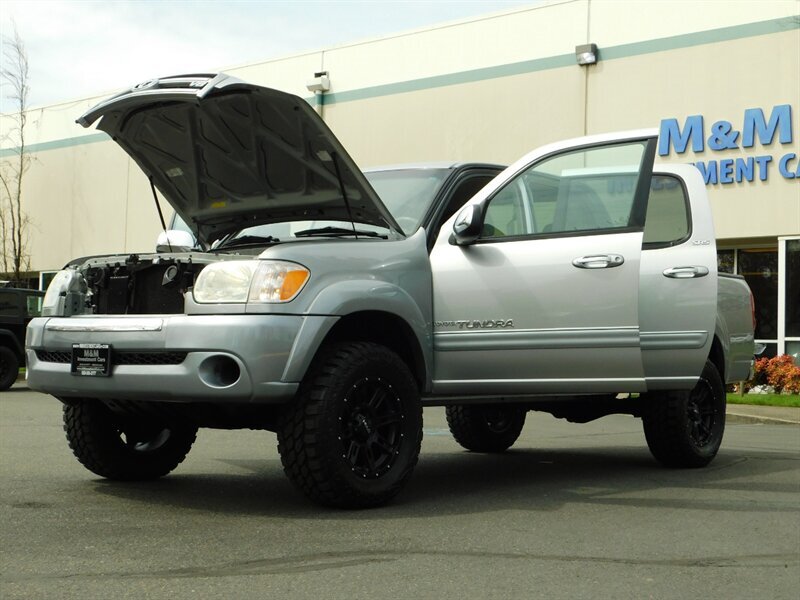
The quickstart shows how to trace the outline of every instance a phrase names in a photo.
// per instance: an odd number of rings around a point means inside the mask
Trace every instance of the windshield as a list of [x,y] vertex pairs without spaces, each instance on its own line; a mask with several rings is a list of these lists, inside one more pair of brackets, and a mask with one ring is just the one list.
[[364,175],[376,191],[381,200],[406,234],[411,234],[418,228],[439,189],[449,173],[450,169],[442,168],[408,168],[368,172]]
[[[418,229],[433,200],[451,170],[444,168],[410,168],[368,172],[365,176],[389,211],[395,218],[405,234],[409,235]],[[348,222],[325,220],[305,220],[257,225],[239,231],[223,242],[228,245],[239,239],[249,238],[254,244],[259,242],[254,238],[261,238],[261,242],[282,241],[304,237],[304,232],[328,228],[332,230],[353,229],[352,224]],[[386,233],[386,229],[372,225],[356,223],[358,233]],[[189,226],[176,214],[170,228],[190,232]]]

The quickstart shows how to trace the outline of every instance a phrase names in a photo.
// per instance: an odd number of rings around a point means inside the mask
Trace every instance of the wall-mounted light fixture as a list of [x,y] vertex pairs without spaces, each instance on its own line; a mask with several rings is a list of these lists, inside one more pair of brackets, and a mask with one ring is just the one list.
[[314,78],[307,82],[306,86],[309,91],[316,93],[323,93],[330,90],[330,81],[328,75],[328,71],[314,72]]
[[597,45],[592,43],[592,44],[577,45],[575,49],[577,64],[583,66],[591,65],[597,63],[598,55]]
[[328,71],[321,71],[319,72],[315,72],[313,79],[307,81],[306,86],[308,90],[314,93],[315,99],[315,109],[321,118],[324,118],[324,94],[330,90],[330,81]]

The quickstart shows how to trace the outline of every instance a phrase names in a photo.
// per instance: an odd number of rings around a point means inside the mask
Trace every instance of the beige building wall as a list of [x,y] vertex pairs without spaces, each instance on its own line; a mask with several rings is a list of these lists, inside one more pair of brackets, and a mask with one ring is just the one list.
[[[800,230],[800,179],[789,180],[779,176],[777,160],[791,151],[800,156],[800,30],[790,31],[612,60],[602,60],[589,71],[587,113],[588,133],[594,133],[658,125],[664,118],[676,118],[682,127],[688,115],[705,116],[705,139],[711,136],[713,123],[720,120],[730,121],[733,127],[741,131],[745,109],[761,107],[768,121],[774,105],[789,104],[792,108],[793,138],[790,144],[780,144],[776,138],[770,146],[762,146],[757,140],[754,147],[715,151],[707,147],[701,153],[687,152],[656,158],[662,162],[691,162],[764,155],[774,156],[768,167],[768,179],[707,186],[712,206],[718,238],[754,238],[798,234]],[[799,162],[790,163],[797,169]]]
[[[305,85],[316,71],[329,71],[332,87],[323,104],[322,115],[361,166],[425,160],[477,160],[507,163],[541,144],[586,133],[658,126],[662,119],[704,114],[707,127],[720,118],[740,125],[745,108],[760,107],[768,114],[774,104],[791,104],[793,113],[792,147],[752,148],[754,153],[800,151],[800,3],[796,0],[679,3],[669,0],[648,0],[646,10],[632,10],[629,1],[563,0],[410,33],[331,48],[224,70],[248,81],[292,92],[315,102]],[[37,270],[57,269],[76,255],[152,251],[160,226],[146,177],[105,134],[83,129],[73,121],[105,95],[32,110],[29,114],[28,142],[34,159],[26,179],[25,201],[34,224],[31,234],[32,267]],[[719,238],[770,238],[800,232],[800,180],[782,179],[773,164],[769,181],[709,186]],[[599,44],[601,61],[593,67],[580,67],[575,63],[574,46],[589,42]],[[682,162],[723,158],[723,153],[687,154],[662,158]],[[4,144],[0,158],[6,161],[12,150]],[[1,117],[0,128],[8,127],[7,117]]]

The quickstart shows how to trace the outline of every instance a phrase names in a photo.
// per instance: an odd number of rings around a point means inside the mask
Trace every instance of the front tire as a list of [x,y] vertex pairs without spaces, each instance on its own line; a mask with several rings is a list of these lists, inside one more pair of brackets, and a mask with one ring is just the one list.
[[19,371],[20,363],[15,353],[9,348],[4,346],[0,346],[0,391],[4,391],[9,389],[17,379]]
[[381,505],[397,494],[409,479],[418,459],[422,434],[422,413],[417,384],[405,363],[393,352],[378,344],[366,342],[345,342],[329,348],[317,358],[303,382],[293,405],[288,408],[278,434],[278,449],[285,472],[294,485],[318,504],[343,508],[363,508]]
[[449,428],[455,440],[464,448],[471,451],[487,453],[496,453],[505,451],[516,442],[524,426],[527,411],[519,407],[496,404],[489,405],[452,405],[446,407],[446,416]]
[[643,417],[643,427],[648,446],[653,456],[665,466],[676,468],[697,468],[707,466],[717,454],[724,434],[726,409],[726,396],[723,382],[715,365],[711,361],[707,361],[696,387],[690,391],[665,392],[651,395],[648,406]]
[[176,468],[184,459],[196,438],[197,428],[188,426],[171,426],[140,422],[113,412],[98,400],[82,399],[63,407],[64,428],[69,445],[79,462],[90,471],[104,478],[127,481],[155,479],[167,474]]

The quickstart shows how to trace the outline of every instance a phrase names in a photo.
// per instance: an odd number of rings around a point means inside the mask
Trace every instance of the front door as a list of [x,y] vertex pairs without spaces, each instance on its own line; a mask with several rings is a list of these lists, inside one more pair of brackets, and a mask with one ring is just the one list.
[[451,228],[459,213],[443,226],[431,255],[434,296],[434,393],[450,395],[492,395],[540,393],[595,393],[645,390],[639,335],[638,292],[643,228],[654,153],[655,135],[651,132],[636,132],[630,135],[598,136],[551,146],[534,152],[514,164],[471,201],[483,215],[481,234],[473,244],[456,245]]

